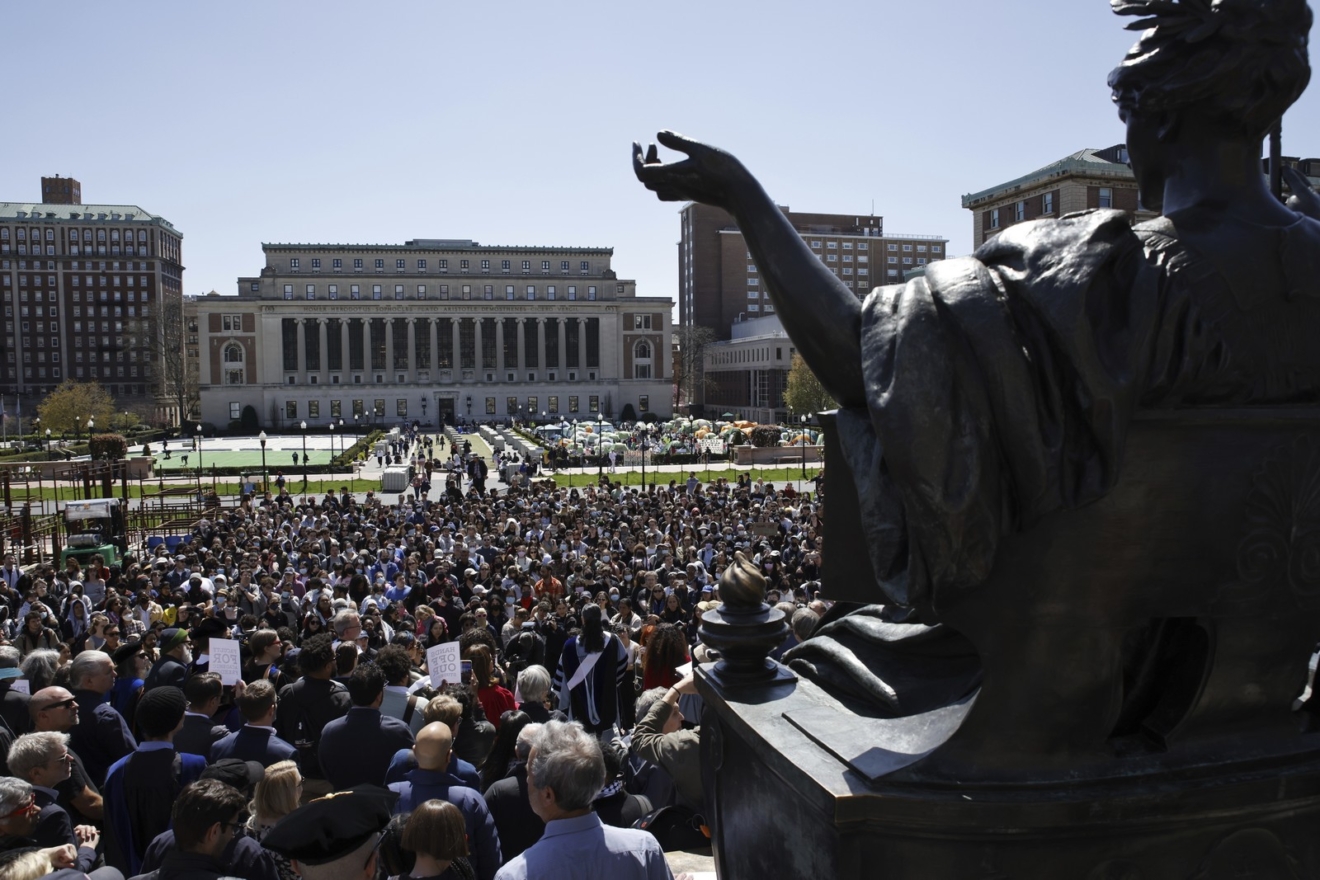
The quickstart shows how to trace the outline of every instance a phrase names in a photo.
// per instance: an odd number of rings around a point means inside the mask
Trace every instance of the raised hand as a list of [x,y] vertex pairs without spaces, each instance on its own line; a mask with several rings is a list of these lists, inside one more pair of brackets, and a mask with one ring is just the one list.
[[1289,166],[1284,166],[1281,170],[1292,192],[1287,202],[1287,207],[1314,219],[1320,220],[1320,196],[1311,185],[1309,179],[1296,168]]
[[633,167],[638,180],[664,201],[693,201],[727,209],[732,208],[737,188],[751,179],[743,165],[729,153],[670,131],[661,131],[656,135],[660,144],[686,154],[686,159],[670,163],[661,163],[656,145],[652,142],[644,156],[640,143],[633,143]]

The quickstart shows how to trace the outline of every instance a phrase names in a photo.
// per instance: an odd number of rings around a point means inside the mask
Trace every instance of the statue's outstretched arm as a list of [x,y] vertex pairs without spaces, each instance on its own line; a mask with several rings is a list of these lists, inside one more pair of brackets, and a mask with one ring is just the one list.
[[686,154],[688,158],[668,165],[660,161],[654,143],[644,155],[640,144],[633,143],[633,165],[639,180],[665,201],[695,201],[721,208],[735,216],[787,334],[817,377],[840,405],[864,406],[865,394],[861,362],[861,302],[812,252],[757,181],[735,157],[723,151],[664,130],[656,136],[661,144]]

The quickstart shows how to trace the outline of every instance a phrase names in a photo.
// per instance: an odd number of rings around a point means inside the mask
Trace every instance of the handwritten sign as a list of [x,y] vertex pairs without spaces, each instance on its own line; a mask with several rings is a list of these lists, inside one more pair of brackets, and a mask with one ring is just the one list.
[[219,674],[222,685],[234,685],[241,679],[241,661],[239,644],[236,640],[212,638],[209,642],[209,671]]
[[698,447],[701,451],[717,455],[721,455],[725,453],[726,449],[724,440],[718,437],[706,437],[698,440]]
[[456,642],[446,642],[429,648],[427,652],[427,667],[432,686],[437,688],[446,683],[461,683],[460,645]]

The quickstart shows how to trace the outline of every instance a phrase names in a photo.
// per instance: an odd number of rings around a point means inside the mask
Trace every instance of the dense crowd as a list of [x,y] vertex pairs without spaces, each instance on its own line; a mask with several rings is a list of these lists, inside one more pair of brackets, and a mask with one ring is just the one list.
[[[755,581],[793,622],[788,646],[806,637],[825,608],[816,598],[822,524],[811,496],[749,479],[702,484],[695,476],[641,489],[610,482],[566,490],[546,481],[519,480],[507,490],[486,487],[486,465],[470,451],[404,429],[386,454],[414,464],[413,490],[390,498],[347,491],[297,497],[286,491],[251,495],[197,523],[188,542],[109,567],[99,561],[22,569],[8,556],[0,572],[0,745],[8,761],[0,785],[0,870],[3,876],[235,876],[271,880],[321,876],[350,843],[372,856],[363,876],[528,877],[527,849],[580,860],[547,822],[649,827],[607,838],[621,846],[701,844],[701,778],[696,745],[699,704],[686,663],[711,659],[698,637],[702,615],[718,605],[721,580]],[[339,821],[331,792],[361,795],[356,813],[386,817],[373,831],[325,836]],[[209,668],[212,639],[235,639],[241,646],[242,680],[229,687]],[[430,681],[426,650],[456,640],[462,659],[461,682]],[[428,484],[443,477],[447,490],[432,499]]]

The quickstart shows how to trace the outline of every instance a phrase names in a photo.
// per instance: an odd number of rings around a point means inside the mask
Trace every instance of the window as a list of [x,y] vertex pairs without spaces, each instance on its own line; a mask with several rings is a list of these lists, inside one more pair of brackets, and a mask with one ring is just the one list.
[[241,414],[242,406],[240,402],[230,402],[229,407],[230,421],[241,419]]
[[355,284],[350,286],[350,299],[355,300],[359,300],[361,296],[360,286]]
[[543,273],[548,273],[550,270],[550,261],[542,261],[541,265],[541,269]]
[[400,300],[404,299],[404,285],[395,285],[394,290],[394,297],[396,300]]
[[489,415],[496,415],[496,397],[487,397],[485,400],[485,412]]
[[316,300],[316,288],[314,284],[306,284],[305,295],[307,300]]
[[643,315],[639,314],[634,316],[634,329],[639,330],[644,329],[648,330],[652,329],[652,316],[649,314]]
[[308,417],[315,419],[320,417],[320,412],[319,401],[309,401],[308,406]]
[[361,271],[363,268],[363,258],[353,258],[353,268],[358,271]]
[[334,400],[330,402],[330,414],[332,418],[338,418],[342,416],[342,402],[339,400]]
[[396,399],[396,415],[399,417],[406,417],[408,414],[407,398]]
[[506,414],[513,415],[517,414],[519,409],[518,398],[516,397],[506,397]]
[[639,411],[643,413],[649,412],[649,395],[639,395]]
[[313,258],[311,261],[311,268],[314,270],[321,270],[321,259],[317,258]]
[[909,257],[903,257],[903,265],[909,265],[913,263],[913,258]]
[[526,287],[526,296],[527,300],[536,300],[536,288],[533,284]]
[[811,247],[815,249],[820,249],[822,246],[822,241],[818,240],[811,240]]
[[547,397],[547,412],[551,414],[558,414],[559,410],[558,406],[559,400],[558,395],[552,395]]
[[419,284],[416,288],[416,292],[418,300],[422,300],[426,299],[427,290],[425,284]]
[[289,262],[289,269],[297,271],[300,267],[300,262],[299,258],[291,258]]
[[481,269],[483,273],[490,271],[490,259],[482,259],[481,262]]
[[599,396],[597,395],[589,395],[589,411],[593,413],[597,413],[600,411]]
[[529,396],[526,401],[526,409],[529,416],[535,416],[539,411],[538,397],[533,396]]
[[424,259],[417,259],[416,263],[416,267],[418,271],[425,271],[427,268],[427,260],[423,258]]
[[[996,229],[1000,227],[1000,208],[995,208],[990,211],[990,229]],[[892,244],[890,249],[893,249]]]
[[515,287],[512,285],[506,285],[505,294],[507,300],[511,300],[515,299]]
[[342,258],[334,258],[332,261],[332,268],[335,270],[342,270]]
[[1014,218],[1015,222],[1020,222],[1025,220],[1026,216],[1026,205],[1025,200],[1014,203]]
[[405,259],[396,259],[396,263],[395,267],[397,271],[402,271],[406,269],[406,263]]
[[466,273],[469,269],[469,260],[464,259],[460,261],[460,271]]
[[588,300],[593,301],[597,299],[597,286],[588,286]]
[[471,300],[472,286],[464,284],[466,285],[462,285],[461,292],[461,298],[464,300]]
[[379,271],[383,271],[384,267],[384,259],[374,259],[374,268]]
[[285,415],[286,419],[298,419],[298,405],[296,400],[290,400],[285,402]]
[[590,265],[589,261],[581,261],[579,265],[580,270],[580,274],[585,275],[589,273],[590,269]]
[[567,299],[574,301],[577,299],[577,289],[575,285],[571,285],[567,287]]
[[244,359],[242,347],[236,344],[230,344],[225,347],[223,351],[223,358],[226,363],[242,363]]
[[293,300],[293,284],[285,284],[283,287],[283,296],[285,300]]
[[382,300],[382,285],[372,285],[372,300]]
[[510,260],[501,260],[501,271],[506,273],[510,271],[511,265]]
[[337,284],[329,284],[328,287],[328,298],[331,300],[338,300],[338,291]]
[[942,245],[931,245],[931,253],[942,253]]
[[530,261],[525,260],[521,262],[521,269],[523,273],[528,273],[531,269],[531,265]]
[[1098,207],[1104,209],[1108,209],[1113,207],[1113,188],[1103,187],[1099,188],[1098,199]]
[[1054,210],[1054,195],[1052,192],[1043,194],[1041,198],[1041,210],[1043,214],[1051,214]]

